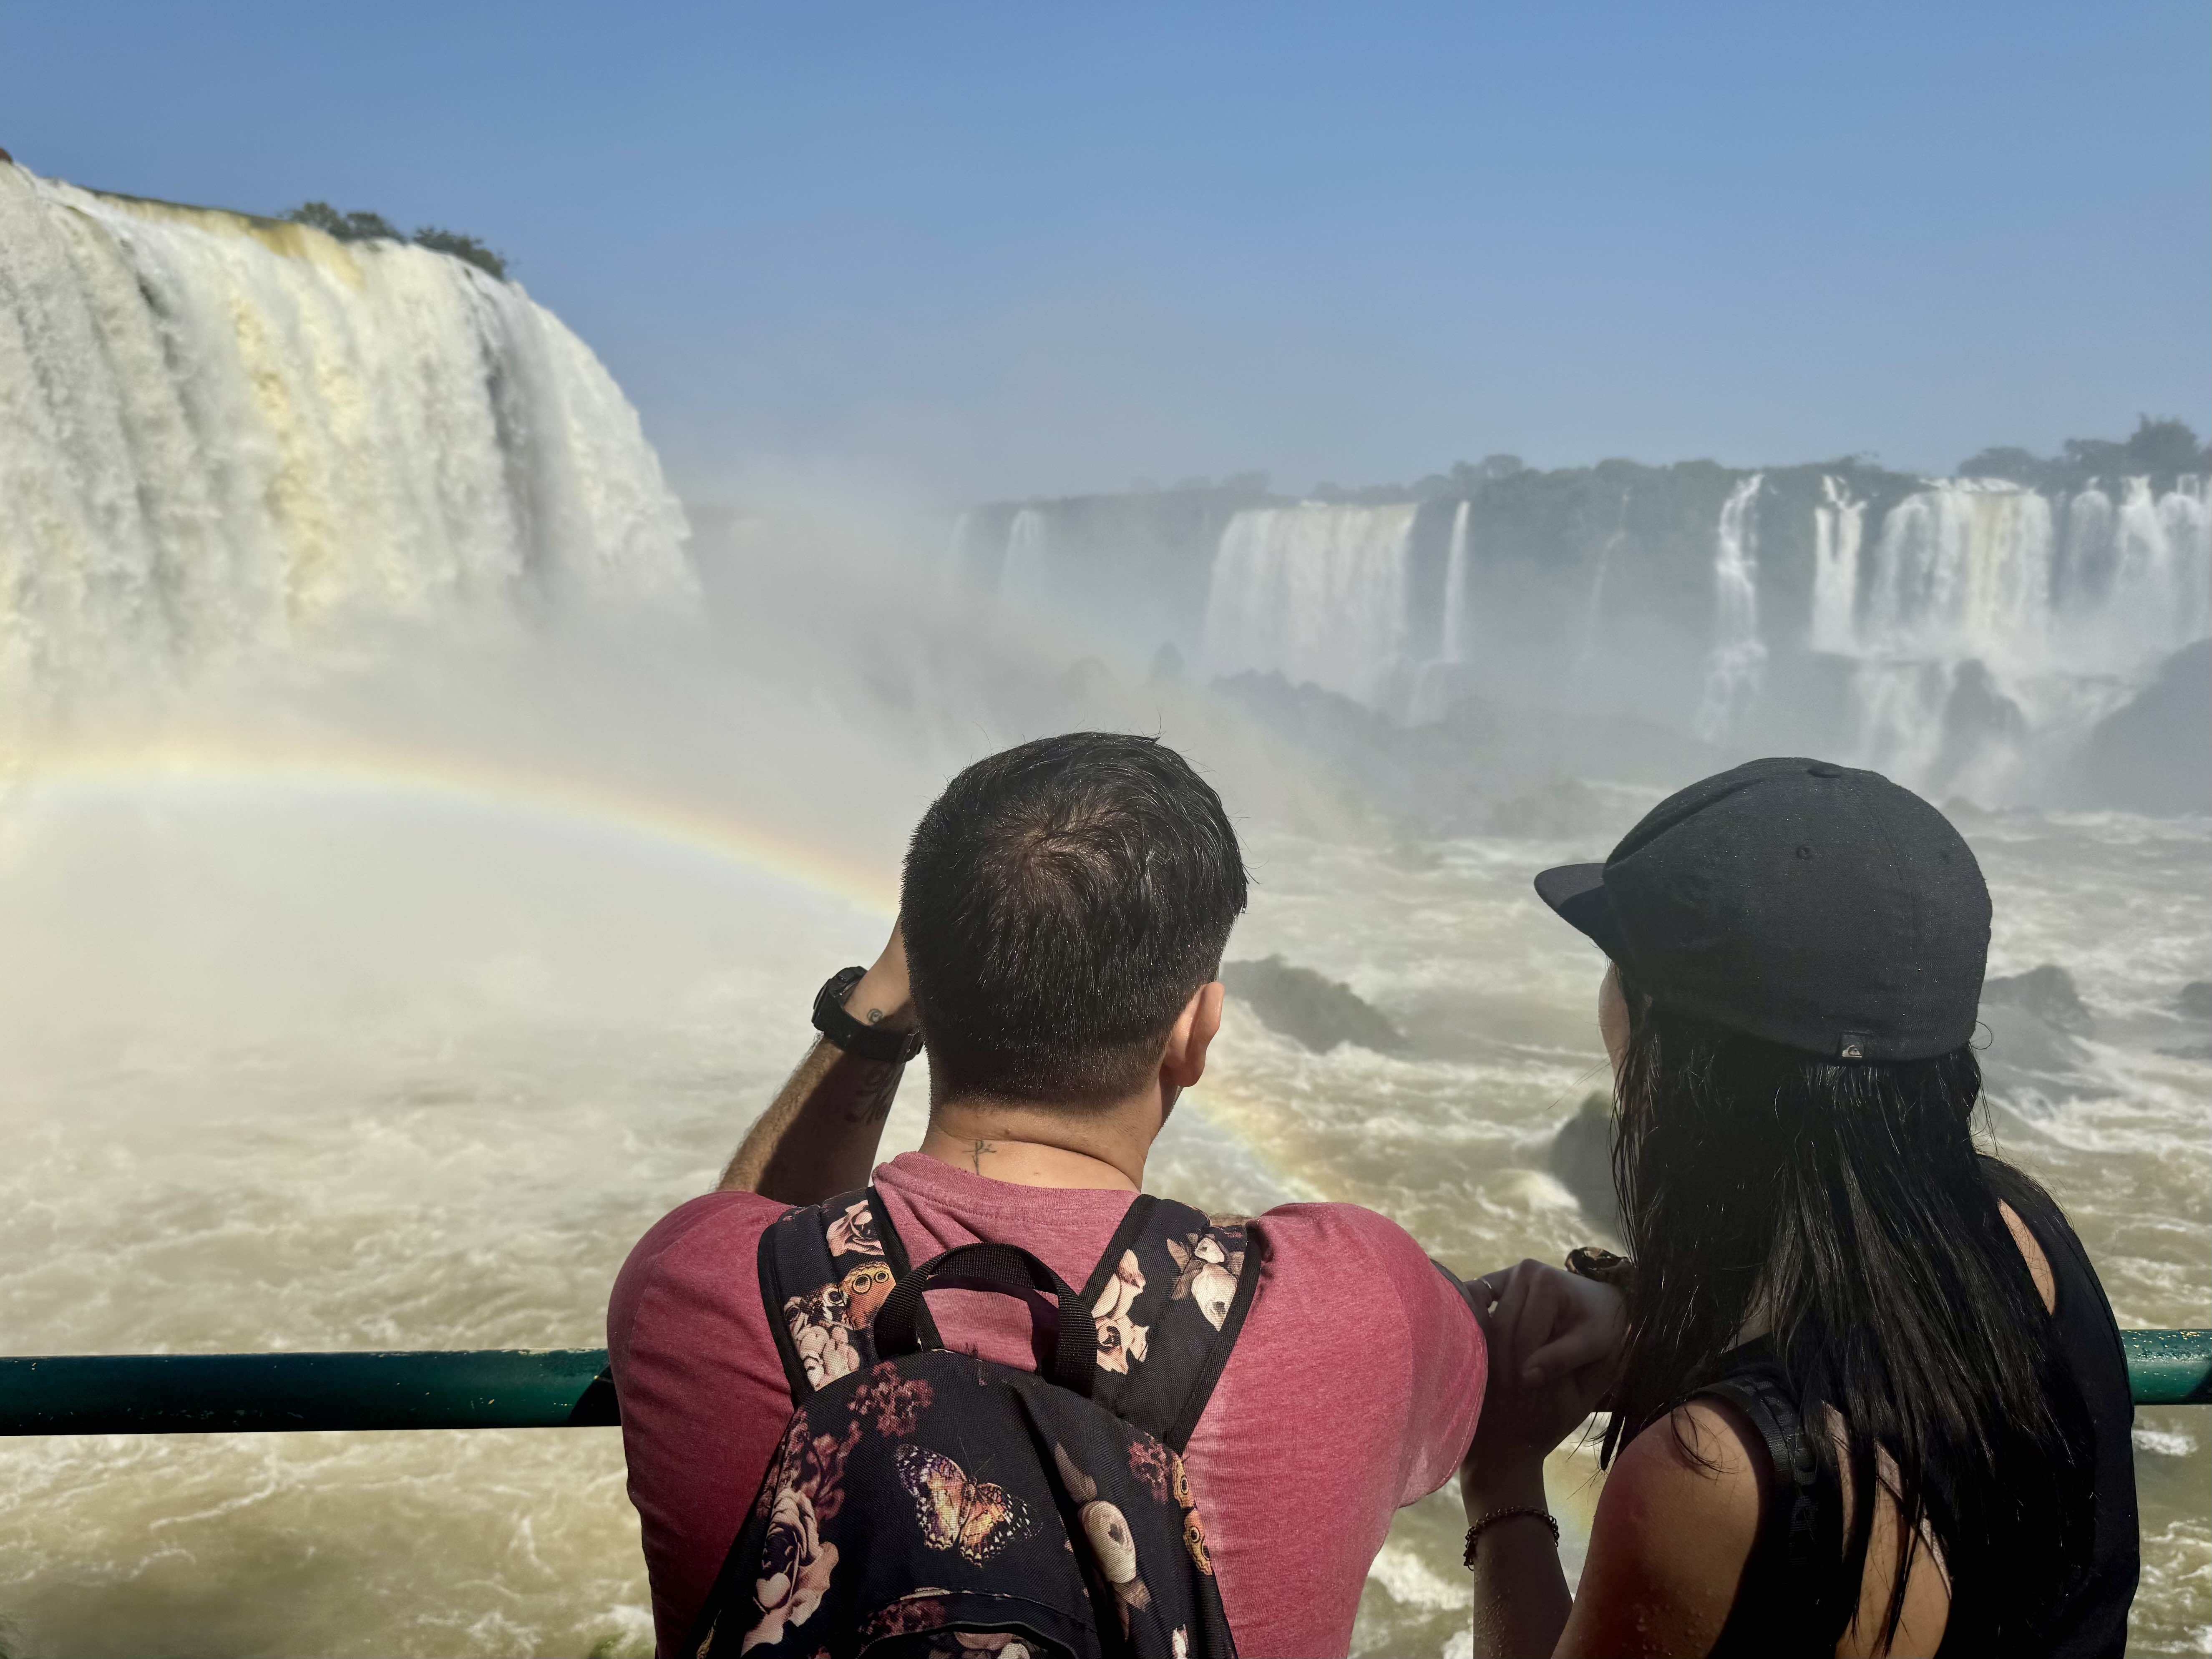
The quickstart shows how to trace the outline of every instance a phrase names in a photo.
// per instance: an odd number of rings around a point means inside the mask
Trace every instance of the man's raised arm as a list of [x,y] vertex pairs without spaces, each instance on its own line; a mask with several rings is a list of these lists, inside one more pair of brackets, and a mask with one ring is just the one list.
[[[904,1061],[869,1060],[845,1051],[819,1036],[770,1104],[749,1130],[723,1172],[716,1190],[750,1190],[787,1204],[808,1204],[866,1185],[873,1168],[884,1125],[903,1073]],[[846,1012],[866,1025],[888,1032],[912,1032],[915,1025],[902,932],[896,925],[884,951],[844,1000]]]

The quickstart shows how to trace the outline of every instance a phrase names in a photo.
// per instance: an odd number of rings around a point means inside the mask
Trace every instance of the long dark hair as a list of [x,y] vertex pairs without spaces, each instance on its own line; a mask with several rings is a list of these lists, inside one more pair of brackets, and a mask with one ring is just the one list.
[[[1604,1444],[1605,1459],[1710,1380],[1750,1318],[1760,1315],[1807,1423],[1814,1451],[1832,1478],[1847,1468],[1855,1504],[1838,1582],[1854,1620],[1875,1518],[1878,1470],[1906,1535],[1932,1535],[1950,1582],[1953,1626],[1981,1639],[2022,1638],[2084,1553],[2088,1474],[2069,1450],[2084,1407],[2053,1346],[2045,1308],[2000,1210],[1991,1177],[2027,1181],[1980,1155],[1972,1133],[1982,1079],[1969,1048],[1916,1062],[1845,1064],[1755,1039],[1649,1005],[1627,984],[1631,1036],[1619,1080],[1613,1176],[1634,1261],[1625,1373]],[[1913,1553],[1899,1548],[1882,1643],[1894,1642]],[[1831,1407],[1840,1419],[1844,1450],[1821,1428]]]

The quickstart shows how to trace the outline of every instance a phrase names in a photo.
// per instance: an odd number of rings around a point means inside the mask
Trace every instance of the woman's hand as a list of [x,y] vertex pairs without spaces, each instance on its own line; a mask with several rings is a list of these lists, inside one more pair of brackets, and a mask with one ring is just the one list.
[[1468,1282],[1468,1289],[1490,1344],[1489,1382],[1464,1473],[1468,1481],[1536,1463],[1596,1408],[1613,1381],[1626,1328],[1626,1304],[1619,1291],[1530,1259]]

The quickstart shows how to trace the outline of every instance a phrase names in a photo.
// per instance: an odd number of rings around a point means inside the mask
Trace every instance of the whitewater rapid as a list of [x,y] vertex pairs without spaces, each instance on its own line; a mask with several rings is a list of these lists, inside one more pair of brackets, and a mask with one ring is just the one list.
[[[630,1243],[664,1211],[702,1189],[805,1044],[808,988],[879,942],[884,917],[708,854],[479,806],[275,785],[76,788],[18,796],[1,817],[0,938],[40,950],[0,949],[0,1317],[17,1352],[598,1345],[611,1278]],[[189,1622],[212,1651],[447,1655],[649,1650],[644,1577],[613,1431],[28,1440],[0,1444],[0,1608],[28,1652],[149,1651]],[[1603,850],[1617,825],[1576,842],[1346,842],[1247,825],[1256,896],[1231,956],[1281,955],[1348,981],[1410,1037],[1408,1053],[1308,1052],[1233,1001],[1206,1079],[1179,1107],[1149,1171],[1150,1189],[1238,1211],[1318,1198],[1374,1205],[1467,1273],[1604,1237],[1547,1167],[1553,1133],[1603,1074],[1594,1019],[1596,955],[1533,898],[1531,870]],[[2067,963],[2096,1022],[2068,1078],[2008,1082],[1995,1133],[2072,1212],[2125,1324],[2209,1323],[2212,1059],[2173,998],[2212,952],[2205,825],[2019,814],[1966,826],[1996,890],[1997,971]],[[2194,1651],[2212,1636],[2212,1534],[2201,1501],[2212,1448],[2201,1407],[2143,1412],[2137,1437],[2146,1565],[2133,1651]],[[1462,1651],[1468,1611],[1457,1504],[1448,1491],[1401,1515],[1364,1595],[1354,1651],[1376,1656]],[[1553,1494],[1577,1562],[1596,1489],[1588,1457],[1557,1459]],[[884,1150],[916,1144],[927,1093],[918,1075],[902,1091]],[[1993,1006],[1988,1062],[1999,1069],[2018,1034]],[[1626,822],[1649,797],[1607,791]]]

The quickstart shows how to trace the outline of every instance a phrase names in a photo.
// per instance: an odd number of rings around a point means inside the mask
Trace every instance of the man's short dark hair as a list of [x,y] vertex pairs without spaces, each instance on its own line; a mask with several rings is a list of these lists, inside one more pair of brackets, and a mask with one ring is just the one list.
[[1107,1104],[1140,1088],[1189,996],[1217,974],[1231,928],[1247,900],[1247,878],[1237,839],[1218,795],[1177,753],[1148,737],[1079,732],[1029,742],[976,763],[960,773],[925,814],[910,842],[902,883],[903,930],[913,994],[930,1056],[934,1093],[1074,1105]]

